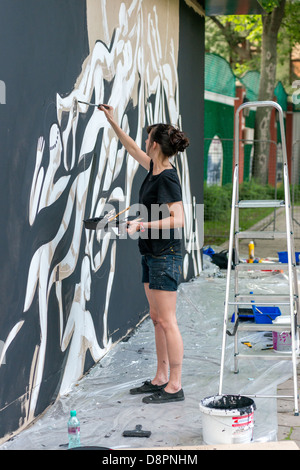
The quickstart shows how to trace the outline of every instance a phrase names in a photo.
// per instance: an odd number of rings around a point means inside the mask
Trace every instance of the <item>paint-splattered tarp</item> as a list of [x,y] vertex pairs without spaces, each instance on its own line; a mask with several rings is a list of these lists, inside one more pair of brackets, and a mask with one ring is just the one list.
[[[154,375],[155,371],[155,352],[153,326],[150,319],[145,320],[131,337],[115,346],[80,382],[74,385],[70,393],[60,399],[32,426],[1,446],[0,449],[65,449],[67,444],[67,423],[70,410],[76,409],[81,422],[81,445],[108,447],[114,449],[139,447],[194,446],[202,444],[202,421],[198,403],[204,398],[218,393],[225,286],[225,273],[207,263],[207,269],[196,279],[180,286],[177,307],[178,322],[183,336],[185,349],[183,367],[183,386],[186,398],[184,402],[162,405],[147,405],[142,402],[142,396],[129,395],[129,389]],[[240,374],[233,374],[233,346],[228,340],[224,385],[224,393],[275,395],[277,386],[292,375],[290,361],[240,361]],[[254,441],[273,441],[277,439],[277,409],[276,398],[255,398],[256,406],[254,432]],[[246,288],[253,289],[259,285],[264,290],[280,289],[287,282],[281,273],[275,275],[269,274],[248,279]],[[142,425],[142,429],[151,431],[151,438],[127,438],[122,436],[123,431],[135,429],[138,424]],[[247,340],[261,348],[267,340],[260,334],[256,333],[251,336],[247,335]]]

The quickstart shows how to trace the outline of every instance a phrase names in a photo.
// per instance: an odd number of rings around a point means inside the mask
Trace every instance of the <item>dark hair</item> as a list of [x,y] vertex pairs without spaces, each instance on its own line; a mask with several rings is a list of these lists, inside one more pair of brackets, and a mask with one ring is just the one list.
[[178,152],[183,152],[189,145],[189,140],[184,133],[177,128],[171,125],[167,124],[155,124],[147,127],[148,135],[151,131],[151,142],[156,142],[160,144],[163,154],[169,157],[173,156]]

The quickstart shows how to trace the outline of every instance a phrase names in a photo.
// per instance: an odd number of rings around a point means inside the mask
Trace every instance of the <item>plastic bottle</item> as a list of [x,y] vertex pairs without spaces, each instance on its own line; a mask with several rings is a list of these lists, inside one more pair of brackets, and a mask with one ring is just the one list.
[[76,415],[76,411],[72,410],[71,412],[70,410],[70,417],[68,423],[68,430],[69,444],[68,448],[70,449],[72,448],[79,447],[80,445],[80,423]]
[[249,250],[249,263],[253,263],[254,261],[254,243],[255,242],[251,241],[248,246]]

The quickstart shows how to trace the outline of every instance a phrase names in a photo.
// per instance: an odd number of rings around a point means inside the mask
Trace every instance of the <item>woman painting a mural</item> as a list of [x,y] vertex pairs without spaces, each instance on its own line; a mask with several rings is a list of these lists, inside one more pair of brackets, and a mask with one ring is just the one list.
[[[130,394],[151,394],[143,399],[143,403],[164,403],[184,400],[184,394],[181,384],[181,379],[183,352],[183,344],[176,318],[176,308],[177,288],[182,269],[181,241],[176,235],[176,230],[184,226],[184,215],[180,182],[175,167],[169,162],[169,157],[183,151],[189,145],[189,141],[185,134],[175,127],[165,124],[158,124],[147,127],[146,152],[142,151],[133,139],[122,130],[114,119],[112,106],[100,105],[99,109],[104,112],[107,119],[122,144],[133,158],[148,171],[147,175],[140,189],[139,202],[142,207],[147,209],[147,219],[137,219],[129,223],[128,234],[132,235],[136,232],[140,232],[139,247],[142,256],[143,282],[150,309],[150,316],[154,324],[157,361],[157,369],[155,377],[151,380],[147,381],[141,386],[130,390]],[[155,207],[164,213],[159,218],[153,217]]]

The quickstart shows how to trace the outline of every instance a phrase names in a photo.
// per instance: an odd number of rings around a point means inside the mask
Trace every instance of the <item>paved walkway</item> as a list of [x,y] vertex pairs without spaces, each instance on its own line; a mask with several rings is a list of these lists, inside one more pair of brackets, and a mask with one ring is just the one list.
[[[278,239],[274,240],[262,239],[254,239],[255,249],[255,256],[259,258],[278,258],[278,252],[285,251],[287,250],[287,243],[286,239]],[[286,231],[285,212],[283,208],[282,208],[276,210],[276,217],[272,214],[250,228],[249,231],[261,230],[265,229],[266,230],[271,231],[275,228],[276,231]],[[295,239],[294,238],[295,251],[300,251],[300,226],[296,223],[294,223]],[[248,256],[248,245],[250,240],[246,239],[244,240],[240,240],[239,245],[241,258]],[[294,210],[295,219],[300,220],[300,207],[296,207]],[[220,250],[228,248],[229,242],[228,240],[221,245]]]
[[[291,410],[293,407],[293,399],[278,399],[277,402],[278,435],[278,441],[293,441],[297,444],[300,450],[300,416],[295,416]],[[279,395],[293,395],[293,377],[287,381],[279,386],[277,390]],[[299,394],[300,382],[300,374],[298,369],[298,392]]]
[[[295,416],[291,410],[293,407],[293,399],[277,399],[278,435],[278,441],[290,442],[293,441],[300,448],[300,416]],[[254,239],[255,247],[255,256],[261,258],[278,258],[278,252],[287,251],[287,243],[285,239],[268,240],[262,239]],[[268,225],[267,230],[273,230],[274,224],[275,223],[275,230],[284,232],[286,228],[285,213],[284,209],[278,209],[276,213],[275,221],[273,215],[271,215],[248,230],[260,230]],[[278,387],[278,395],[293,395],[293,377],[286,382],[282,384]],[[240,257],[247,257],[249,240],[241,240],[239,244],[240,250]],[[300,238],[294,238],[295,252],[300,251]],[[294,223],[295,237],[300,236],[300,228],[297,223]],[[300,221],[300,207],[294,208],[294,216]],[[219,250],[228,248],[229,241],[226,241]],[[298,391],[300,387],[300,372],[298,369]]]

